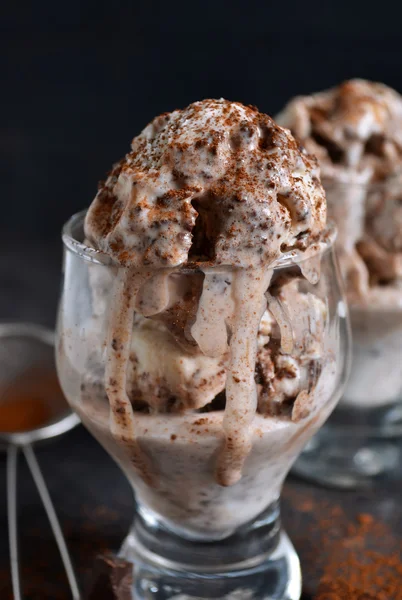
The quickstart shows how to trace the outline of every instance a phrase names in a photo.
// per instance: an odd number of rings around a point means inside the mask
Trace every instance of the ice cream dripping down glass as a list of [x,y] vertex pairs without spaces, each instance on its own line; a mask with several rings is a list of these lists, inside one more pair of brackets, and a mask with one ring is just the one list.
[[402,168],[402,96],[384,84],[356,79],[341,84],[329,90],[291,100],[277,119],[293,133],[309,151],[314,153],[319,160],[322,183],[326,191],[328,215],[336,222],[338,230],[337,246],[351,317],[353,345],[350,379],[344,394],[330,420],[308,446],[294,467],[300,475],[340,487],[366,486],[384,478],[399,478],[402,455]]
[[345,385],[349,341],[347,313],[333,246],[335,231],[330,228],[311,252],[289,252],[268,269],[246,269],[200,263],[159,270],[133,270],[118,266],[106,255],[86,245],[83,229],[84,213],[73,216],[62,231],[65,249],[64,282],[58,321],[57,363],[60,381],[66,397],[87,428],[121,467],[133,489],[137,503],[132,525],[120,553],[134,563],[134,598],[230,598],[232,593],[242,593],[251,599],[273,598],[295,600],[301,595],[301,575],[297,555],[280,522],[279,499],[284,478],[300,451],[331,413]]

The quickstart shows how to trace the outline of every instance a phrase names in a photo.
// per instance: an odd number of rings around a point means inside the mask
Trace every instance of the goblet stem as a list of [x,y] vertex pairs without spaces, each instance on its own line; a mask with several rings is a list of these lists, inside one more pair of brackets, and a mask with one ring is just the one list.
[[299,560],[287,536],[281,528],[279,502],[275,501],[253,521],[241,527],[232,535],[224,539],[210,542],[186,539],[164,526],[156,514],[144,506],[139,505],[133,524],[120,552],[121,556],[134,563],[134,574],[133,595],[136,600],[154,599],[163,600],[212,598],[226,600],[239,597],[254,600],[273,598],[280,600],[299,600],[301,591],[301,578]]

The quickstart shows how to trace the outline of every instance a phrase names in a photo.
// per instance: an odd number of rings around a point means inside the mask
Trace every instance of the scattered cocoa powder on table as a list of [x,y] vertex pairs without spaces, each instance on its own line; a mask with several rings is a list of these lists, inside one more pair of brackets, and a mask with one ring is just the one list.
[[308,541],[304,537],[298,542],[293,532],[292,536],[301,555],[302,568],[305,581],[310,586],[310,592],[317,590],[313,600],[402,600],[402,540],[384,523],[365,513],[358,514],[352,519],[340,505],[334,504],[327,500],[318,500],[312,495],[293,491],[286,494],[287,503],[291,505],[304,521],[303,531],[310,530]]
[[331,565],[325,571],[337,570],[337,575],[335,573],[323,575],[315,600],[368,600],[372,598],[376,600],[402,600],[402,570],[401,557],[396,555],[392,556],[384,556],[374,552],[362,553],[360,556],[352,552],[337,565]]
[[[385,524],[375,520],[370,514],[359,514],[355,523],[347,523],[345,539],[334,543],[331,553],[328,557],[321,580],[316,600],[368,600],[372,598],[379,600],[402,600],[402,545],[400,540],[396,540],[391,532]],[[333,590],[328,593],[328,588]]]

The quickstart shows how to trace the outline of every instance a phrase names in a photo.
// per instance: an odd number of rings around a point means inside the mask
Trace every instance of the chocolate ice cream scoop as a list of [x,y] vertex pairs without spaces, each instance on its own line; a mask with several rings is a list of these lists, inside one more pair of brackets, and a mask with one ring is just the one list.
[[[349,294],[349,300],[354,304],[367,304],[370,294],[377,301],[379,296],[385,296],[384,283],[398,288],[402,273],[402,238],[401,234],[402,214],[401,206],[402,186],[402,96],[383,84],[357,79],[353,79],[329,90],[307,96],[294,97],[277,117],[279,123],[288,128],[319,160],[323,184],[326,189],[329,215],[336,221],[339,230],[338,243],[342,268]],[[382,287],[371,292],[379,283]]]
[[327,177],[336,177],[345,179],[347,173],[364,172],[366,182],[385,178],[399,168],[402,158],[402,98],[397,92],[383,84],[357,79],[353,79],[329,90],[306,96],[293,98],[277,117],[278,123],[287,128],[319,159],[323,180]]
[[315,159],[298,145],[288,131],[278,126],[271,118],[252,107],[221,99],[196,102],[184,109],[164,114],[156,118],[133,140],[131,152],[115,166],[105,183],[101,184],[98,193],[87,214],[85,225],[86,236],[96,248],[110,255],[119,263],[126,266],[161,268],[197,261],[246,267],[270,263],[284,250],[295,247],[305,248],[326,226],[326,204]]

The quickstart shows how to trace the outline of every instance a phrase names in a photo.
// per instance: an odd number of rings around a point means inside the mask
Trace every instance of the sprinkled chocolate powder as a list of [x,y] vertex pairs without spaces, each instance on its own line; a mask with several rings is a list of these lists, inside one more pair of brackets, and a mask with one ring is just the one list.
[[[368,600],[372,598],[378,600],[402,600],[402,545],[397,546],[391,533],[385,524],[374,520],[373,516],[366,514],[359,514],[355,523],[348,524],[347,530],[348,536],[344,540],[334,544],[332,554],[325,568],[315,600]],[[390,553],[382,554],[383,544],[386,543]],[[379,547],[378,551],[369,549],[372,544]]]
[[300,548],[301,560],[305,583],[311,593],[312,588],[317,590],[313,600],[402,600],[402,540],[384,523],[365,513],[359,513],[352,519],[341,506],[333,503],[329,500],[317,500],[315,495],[302,493],[292,490],[291,495],[285,487],[285,497],[298,517],[304,520],[303,532],[308,524],[309,538],[297,541],[297,536],[293,535],[296,548]]

